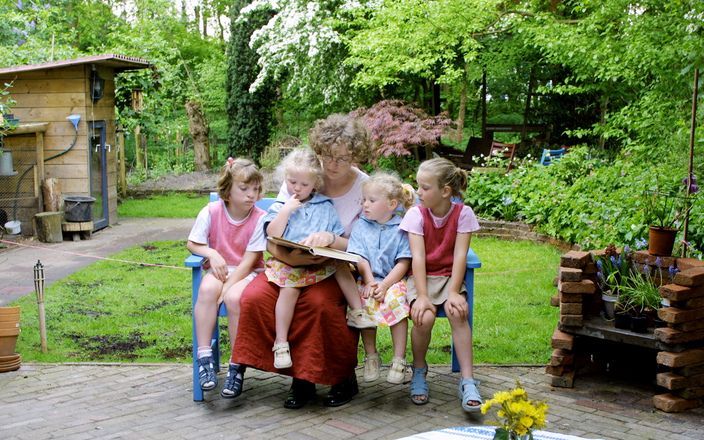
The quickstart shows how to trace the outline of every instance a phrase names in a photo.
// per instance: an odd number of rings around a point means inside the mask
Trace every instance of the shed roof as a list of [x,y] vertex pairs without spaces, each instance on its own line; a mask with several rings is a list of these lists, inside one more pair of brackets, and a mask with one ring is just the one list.
[[83,64],[94,64],[104,66],[111,67],[118,71],[142,69],[151,67],[151,63],[144,59],[115,54],[103,54],[73,59],[50,62],[46,63],[0,68],[0,75],[4,74],[25,72],[38,70],[51,69]]

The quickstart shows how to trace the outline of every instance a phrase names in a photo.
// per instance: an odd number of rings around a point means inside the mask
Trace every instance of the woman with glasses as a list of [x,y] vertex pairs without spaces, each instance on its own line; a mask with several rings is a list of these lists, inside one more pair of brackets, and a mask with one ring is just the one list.
[[[242,293],[239,327],[233,356],[236,362],[262,370],[287,374],[293,377],[292,385],[284,404],[286,408],[299,409],[316,396],[315,384],[332,385],[323,403],[327,407],[347,404],[358,391],[356,376],[358,332],[347,326],[345,299],[333,276],[301,290],[288,336],[291,348],[292,368],[281,370],[274,369],[272,348],[275,337],[275,322],[274,313],[279,287],[267,281],[266,276],[257,276]],[[331,198],[345,231],[341,236],[325,230],[311,234],[306,241],[312,246],[334,246],[340,249],[346,248],[349,234],[362,209],[362,182],[369,177],[354,165],[368,161],[370,154],[370,146],[368,134],[362,123],[347,115],[336,114],[316,122],[309,133],[310,145],[321,160],[324,173],[324,184],[322,194]],[[276,258],[294,267],[321,263],[324,259],[300,251],[269,244],[267,249]],[[278,198],[284,200],[290,197],[283,184]]]

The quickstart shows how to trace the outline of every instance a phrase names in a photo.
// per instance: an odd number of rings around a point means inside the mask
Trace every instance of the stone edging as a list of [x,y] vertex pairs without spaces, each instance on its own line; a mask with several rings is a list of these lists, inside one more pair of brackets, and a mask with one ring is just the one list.
[[543,243],[552,245],[563,251],[578,249],[578,247],[546,235],[535,232],[532,226],[519,222],[512,222],[482,219],[480,217],[479,222],[481,229],[472,235],[477,236],[485,236],[494,237],[506,240],[512,240],[529,241],[537,243]]

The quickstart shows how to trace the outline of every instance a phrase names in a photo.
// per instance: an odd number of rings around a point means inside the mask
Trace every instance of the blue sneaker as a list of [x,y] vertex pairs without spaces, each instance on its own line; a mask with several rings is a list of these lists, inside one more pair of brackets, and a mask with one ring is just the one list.
[[223,398],[230,399],[238,397],[242,393],[243,387],[244,374],[246,370],[246,366],[235,364],[230,364],[229,366],[225,384],[220,394]]
[[214,368],[214,360],[212,356],[207,356],[202,358],[198,359],[199,371],[198,370],[199,378],[199,382],[200,386],[203,391],[209,391],[215,388],[217,385],[218,380]]

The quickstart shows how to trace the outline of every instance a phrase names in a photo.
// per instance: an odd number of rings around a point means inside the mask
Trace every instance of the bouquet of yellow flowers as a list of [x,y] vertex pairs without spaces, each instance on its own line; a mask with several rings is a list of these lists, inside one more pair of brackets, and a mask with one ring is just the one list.
[[509,391],[500,391],[494,394],[493,398],[484,403],[481,407],[482,414],[486,414],[493,406],[497,407],[496,420],[497,429],[493,440],[533,440],[532,430],[544,427],[548,406],[545,402],[538,402],[529,400],[526,392],[518,381],[516,388]]

